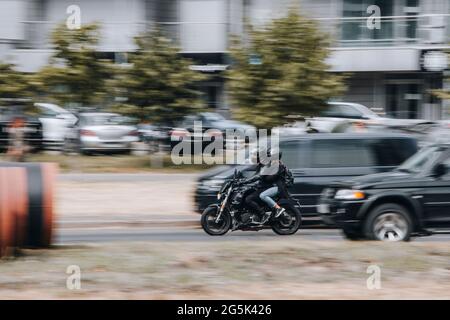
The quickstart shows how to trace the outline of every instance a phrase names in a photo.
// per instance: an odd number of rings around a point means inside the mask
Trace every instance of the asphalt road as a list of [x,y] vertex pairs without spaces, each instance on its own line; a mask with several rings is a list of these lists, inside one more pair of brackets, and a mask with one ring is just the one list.
[[[153,215],[142,217],[136,215],[130,218],[129,213],[121,212],[119,216],[99,212],[95,218],[83,218],[79,215],[73,215],[67,216],[60,220],[55,232],[55,244],[98,243],[120,241],[154,241],[171,242],[208,241],[239,241],[243,240],[260,241],[274,241],[287,238],[274,234],[270,229],[256,232],[248,231],[241,231],[231,232],[224,236],[214,237],[205,234],[203,230],[195,226],[199,217],[190,215],[171,215],[170,219],[174,220],[174,225],[164,217]],[[192,183],[198,174],[184,173],[169,174],[159,173],[120,174],[115,173],[111,174],[106,173],[96,174],[75,173],[73,174],[62,174],[57,178],[61,181],[84,182],[102,183],[139,182],[150,182],[161,183],[170,181],[174,183]],[[328,241],[347,241],[341,235],[339,230],[329,229],[300,229],[295,235],[287,237],[295,241],[309,240]],[[440,233],[429,237],[413,238],[413,241],[450,241],[450,233]]]
[[[220,237],[213,237],[205,234],[203,230],[199,228],[168,228],[108,228],[76,229],[61,229],[57,230],[56,235],[55,244],[68,244],[95,243],[119,241],[151,241],[174,242],[219,241],[239,241],[243,240],[266,241],[274,241],[289,238],[295,241],[309,240],[326,241],[347,241],[341,235],[339,230],[329,229],[300,229],[294,236],[280,236],[275,234],[270,230],[264,230],[256,232],[252,231],[240,231],[232,232]],[[413,241],[450,241],[450,233],[441,233],[426,237],[414,238]]]

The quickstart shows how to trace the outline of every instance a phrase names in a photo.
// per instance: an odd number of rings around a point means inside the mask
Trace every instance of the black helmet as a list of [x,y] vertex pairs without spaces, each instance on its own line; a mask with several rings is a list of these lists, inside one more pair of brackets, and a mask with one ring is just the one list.
[[259,149],[258,156],[258,163],[263,163],[263,164],[267,162],[266,160],[280,160],[281,158],[281,151],[280,153],[279,149],[273,149],[269,147],[265,148],[263,148]]

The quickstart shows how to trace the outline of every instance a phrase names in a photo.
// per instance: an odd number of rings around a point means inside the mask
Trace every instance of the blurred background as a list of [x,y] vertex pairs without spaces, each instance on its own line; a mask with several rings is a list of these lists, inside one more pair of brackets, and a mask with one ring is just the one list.
[[[99,142],[91,149],[118,149],[131,150],[137,141],[145,142],[144,149],[152,151],[178,127],[189,129],[194,120],[202,120],[219,129],[241,127],[241,123],[220,123],[226,119],[235,118],[259,127],[271,127],[295,123],[290,117],[315,116],[350,119],[391,126],[417,125],[414,130],[429,130],[430,126],[418,128],[417,123],[445,120],[449,113],[448,84],[445,80],[448,68],[450,5],[448,0],[419,1],[413,0],[272,1],[268,0],[151,0],[79,1],[73,5],[71,1],[1,0],[0,5],[0,58],[2,68],[0,96],[5,112],[13,113],[18,98],[35,107],[35,116],[42,124],[42,148],[82,150],[87,140]],[[319,81],[293,86],[290,91],[309,92],[308,100],[299,94],[282,96],[284,100],[295,98],[297,106],[246,101],[241,96],[252,91],[239,91],[239,74],[255,79],[265,76],[239,69],[239,57],[248,56],[248,64],[265,72],[279,61],[296,60],[292,57],[266,58],[271,52],[258,47],[253,29],[270,29],[272,19],[284,17],[292,7],[302,15],[296,23],[306,25],[311,22],[320,39],[321,50],[304,48],[300,58],[316,57],[324,62],[318,69],[328,72],[331,76],[319,76]],[[317,132],[336,130],[336,119],[305,122]],[[285,34],[284,45],[296,46],[296,38],[306,37],[303,28]],[[255,118],[248,109],[259,105],[258,112],[278,120],[272,122]],[[373,4],[379,9],[380,18],[378,27],[368,20],[376,12],[367,10]],[[97,133],[87,129],[94,125],[114,124],[111,129]],[[239,38],[248,52],[234,50],[234,38]],[[325,106],[328,100],[346,102],[328,110]],[[97,114],[114,111],[130,118]],[[273,112],[273,108],[292,107],[288,112]],[[140,57],[137,53],[150,49],[153,55]],[[385,119],[416,119],[421,121],[405,122]],[[180,83],[171,73],[183,75],[184,81]],[[266,83],[264,88],[273,88],[274,84]],[[336,82],[333,87],[328,84],[331,80]],[[361,104],[354,108],[349,103]],[[163,37],[166,41],[154,42]]]
[[[41,279],[49,279],[50,297],[86,297],[103,289],[106,298],[125,297],[226,297],[268,298],[280,293],[274,285],[282,268],[304,272],[305,278],[289,272],[282,297],[294,298],[367,297],[403,297],[406,291],[413,297],[448,296],[448,255],[448,235],[434,237],[436,243],[420,242],[412,247],[402,243],[402,260],[388,271],[392,291],[371,295],[365,288],[366,264],[377,261],[387,266],[399,255],[395,248],[343,244],[341,234],[325,229],[302,231],[291,241],[275,242],[273,237],[259,237],[266,242],[254,245],[252,236],[238,234],[239,245],[223,240],[221,253],[210,249],[210,239],[198,229],[199,211],[215,200],[218,189],[233,173],[234,168],[199,164],[175,165],[169,153],[181,138],[204,146],[205,140],[222,139],[225,153],[248,147],[247,159],[253,150],[248,139],[228,139],[227,130],[267,129],[278,132],[284,141],[284,159],[290,168],[303,173],[295,193],[303,206],[302,210],[317,226],[317,201],[324,187],[336,178],[331,169],[355,168],[341,179],[394,169],[422,146],[450,140],[450,0],[63,0],[0,0],[0,138],[1,160],[58,163],[62,172],[57,181],[56,244],[101,243],[106,245],[53,251],[35,266],[32,258],[17,272],[17,261],[0,265],[0,283],[17,276],[16,282],[0,290],[5,297],[30,297],[30,293],[42,290]],[[70,295],[59,285],[65,276],[52,271],[78,262],[89,278],[87,296]],[[239,270],[254,268],[257,284],[244,293],[240,286],[253,278]],[[266,258],[289,249],[296,259],[288,260]],[[351,135],[331,143],[319,133]],[[26,274],[32,267],[40,273],[31,284]],[[229,297],[218,289],[224,283],[232,283]],[[194,131],[197,122],[202,124],[201,133]],[[142,275],[147,278],[148,287],[142,287]],[[158,246],[148,246],[148,241],[158,241]],[[405,267],[413,277],[403,277]],[[307,164],[303,154],[313,155]],[[128,241],[147,241],[136,246]],[[240,262],[243,253],[251,258]],[[422,287],[414,286],[415,281],[422,281]],[[217,265],[217,259],[230,262]],[[296,281],[305,281],[296,288]]]
[[[157,26],[179,46],[181,55],[192,59],[192,68],[199,72],[213,73],[214,77],[201,85],[207,105],[221,111],[227,111],[225,82],[222,73],[230,64],[227,54],[230,46],[229,35],[243,35],[245,22],[260,26],[274,18],[283,16],[291,4],[298,4],[303,14],[319,22],[319,27],[330,33],[334,40],[329,59],[330,71],[355,73],[348,80],[348,88],[341,98],[346,101],[357,102],[398,118],[424,118],[433,120],[442,118],[446,113],[443,102],[432,98],[428,93],[429,89],[442,88],[444,65],[440,53],[448,47],[449,35],[449,2],[445,0],[422,1],[418,0],[322,0],[318,1],[225,0],[142,0],[86,1],[16,0],[1,0],[0,60],[16,64],[18,70],[26,72],[37,72],[47,63],[52,51],[51,33],[57,25],[66,21],[70,14],[66,12],[70,5],[75,4],[81,9],[81,24],[97,22],[101,25],[100,41],[96,49],[100,56],[106,57],[117,64],[127,64],[127,55],[137,49],[133,38],[153,26]],[[371,30],[365,27],[370,5],[378,5],[382,17],[381,28]]]

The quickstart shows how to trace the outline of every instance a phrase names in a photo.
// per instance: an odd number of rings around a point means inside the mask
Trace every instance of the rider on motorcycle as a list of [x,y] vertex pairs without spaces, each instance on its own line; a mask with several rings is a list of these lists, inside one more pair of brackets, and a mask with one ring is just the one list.
[[266,214],[264,208],[259,204],[258,200],[264,201],[275,213],[275,217],[279,217],[283,213],[285,209],[279,206],[272,198],[278,195],[286,197],[288,196],[287,189],[285,182],[284,175],[287,169],[281,161],[281,154],[278,152],[272,152],[270,148],[269,149],[260,151],[257,158],[256,171],[252,177],[241,182],[243,184],[258,182],[256,189],[247,196],[245,200],[246,205],[254,211],[259,216],[253,221],[257,223],[265,223],[269,219],[273,212]]

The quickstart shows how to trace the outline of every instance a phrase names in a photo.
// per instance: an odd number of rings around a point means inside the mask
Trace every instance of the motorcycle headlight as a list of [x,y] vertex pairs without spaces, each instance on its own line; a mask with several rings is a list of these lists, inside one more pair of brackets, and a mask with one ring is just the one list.
[[364,192],[360,190],[346,189],[340,189],[342,190],[338,190],[335,196],[335,199],[340,200],[360,200],[365,199],[365,194]]
[[217,196],[217,200],[220,200],[221,198],[221,193],[218,193]]

